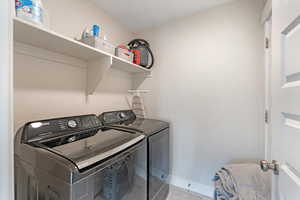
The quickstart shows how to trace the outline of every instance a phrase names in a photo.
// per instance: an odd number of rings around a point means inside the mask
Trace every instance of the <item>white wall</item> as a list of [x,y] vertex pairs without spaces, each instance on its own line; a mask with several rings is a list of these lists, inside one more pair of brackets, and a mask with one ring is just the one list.
[[100,24],[103,32],[104,31],[110,41],[117,45],[117,44],[125,42],[133,37],[132,33],[125,27],[112,17],[108,15],[98,7],[92,1],[80,0],[53,0],[49,1],[43,1],[50,19],[50,27],[55,31],[64,35],[72,38],[75,36],[80,37],[82,32],[85,28],[94,24]]
[[11,120],[12,118],[12,58],[12,37],[11,4],[11,0],[1,1],[0,12],[0,23],[1,25],[0,38],[0,93],[1,91],[0,98],[0,161],[1,165],[0,170],[0,199],[7,200],[13,200],[13,147],[12,126]]
[[[123,72],[112,69],[111,73],[101,85],[93,96],[86,97],[86,82],[87,72],[84,63],[73,58],[57,55],[43,50],[21,45],[16,46],[14,59],[15,63],[14,68],[14,75],[15,101],[14,105],[15,111],[15,130],[27,121],[48,118],[91,113],[100,113],[104,111],[119,109],[127,109],[128,105],[125,97],[132,84],[130,75]],[[100,24],[111,42],[115,44],[126,42],[134,38],[134,35],[128,31],[121,25],[111,17],[107,15],[90,1],[80,0],[53,0],[44,2],[50,17],[50,28],[57,32],[72,38],[76,37],[80,37],[82,30],[87,26],[94,24]]]
[[172,131],[171,135],[172,169],[171,183],[208,195],[212,195],[213,177],[215,172],[222,166],[230,161],[259,159],[264,157],[264,123],[263,119],[264,99],[263,94],[264,90],[263,39],[263,25],[259,24],[264,1],[258,0],[240,0],[229,4],[211,9],[186,18],[180,19],[154,29],[144,31],[139,35],[150,41],[156,57],[156,62],[152,78],[140,86],[141,89],[150,89],[151,93],[146,95],[147,108],[151,117],[164,119],[171,122]]

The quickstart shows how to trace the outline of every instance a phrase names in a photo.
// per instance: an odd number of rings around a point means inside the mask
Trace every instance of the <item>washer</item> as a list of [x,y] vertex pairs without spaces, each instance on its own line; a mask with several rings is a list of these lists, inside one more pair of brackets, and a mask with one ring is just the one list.
[[134,199],[143,200],[147,200],[147,180],[139,174],[147,174],[146,145],[145,136],[134,131],[104,130],[102,125],[96,115],[85,115],[72,117],[52,119],[30,122],[24,125],[17,133],[15,140],[15,195],[16,200],[32,199],[59,200],[130,200]]
[[147,173],[148,181],[148,193],[147,191],[148,200],[163,200],[167,198],[169,191],[169,127],[169,123],[163,121],[151,119],[147,119],[137,118],[132,110],[124,110],[120,111],[115,111],[102,113],[99,118],[103,125],[109,129],[122,130],[126,130],[139,132],[147,137],[147,150],[148,164],[147,168],[148,174]]

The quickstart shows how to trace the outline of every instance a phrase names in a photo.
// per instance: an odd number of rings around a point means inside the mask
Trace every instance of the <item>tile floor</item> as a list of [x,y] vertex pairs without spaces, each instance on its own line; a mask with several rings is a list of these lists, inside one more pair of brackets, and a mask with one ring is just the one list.
[[178,187],[171,186],[169,195],[167,200],[212,200],[211,198],[198,195],[194,194],[195,193],[188,192],[180,188],[176,188]]

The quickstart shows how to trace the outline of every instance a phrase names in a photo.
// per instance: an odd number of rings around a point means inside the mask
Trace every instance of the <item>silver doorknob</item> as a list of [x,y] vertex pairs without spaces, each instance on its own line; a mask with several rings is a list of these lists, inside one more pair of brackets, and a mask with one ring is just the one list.
[[261,160],[260,163],[261,169],[265,172],[270,171],[268,170],[272,170],[273,171],[275,175],[279,175],[279,163],[277,161],[273,160],[272,163],[269,162],[265,160]]

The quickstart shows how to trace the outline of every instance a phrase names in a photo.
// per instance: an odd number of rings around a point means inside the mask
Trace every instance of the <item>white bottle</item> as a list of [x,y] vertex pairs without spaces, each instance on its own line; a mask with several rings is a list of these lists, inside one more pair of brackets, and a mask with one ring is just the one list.
[[25,20],[33,22],[37,24],[42,25],[44,22],[44,9],[43,7],[42,0],[15,0],[16,4],[16,13],[17,17],[19,17]]

